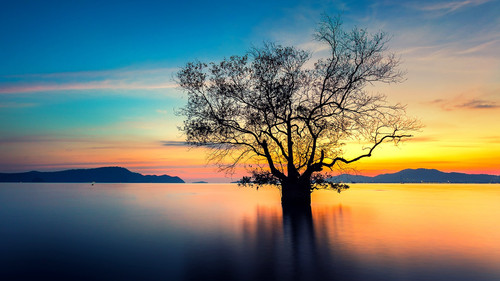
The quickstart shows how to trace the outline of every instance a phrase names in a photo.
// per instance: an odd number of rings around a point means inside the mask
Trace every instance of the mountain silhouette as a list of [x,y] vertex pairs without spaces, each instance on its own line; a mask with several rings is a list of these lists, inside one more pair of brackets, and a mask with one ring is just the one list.
[[119,167],[100,167],[102,168],[84,169],[76,169],[51,172],[41,172],[35,171],[20,173],[0,173],[0,182],[65,182],[70,183],[89,182],[112,183],[185,183],[182,179],[176,176],[163,175],[159,176],[153,175],[143,175],[139,173],[132,172],[125,168]]
[[394,173],[381,174],[373,177],[357,175],[344,174],[332,177],[328,180],[335,182],[356,183],[500,183],[500,176],[483,174],[450,173],[446,173],[435,169],[426,169],[421,168],[417,169],[407,169]]

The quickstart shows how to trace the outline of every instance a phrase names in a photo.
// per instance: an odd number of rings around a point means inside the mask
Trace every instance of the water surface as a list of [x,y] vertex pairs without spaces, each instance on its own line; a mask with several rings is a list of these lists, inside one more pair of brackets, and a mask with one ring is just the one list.
[[313,192],[311,210],[302,213],[282,212],[278,190],[266,188],[257,190],[229,184],[91,184],[3,183],[0,187],[0,280],[269,280],[500,280],[500,185],[356,184],[341,194],[325,191]]

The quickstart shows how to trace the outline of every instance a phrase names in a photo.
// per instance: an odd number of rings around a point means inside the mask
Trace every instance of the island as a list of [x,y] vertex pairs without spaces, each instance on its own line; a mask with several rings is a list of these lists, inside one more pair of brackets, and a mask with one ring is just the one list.
[[433,169],[428,169],[421,168],[417,169],[407,169],[394,173],[381,174],[373,177],[359,175],[343,174],[329,178],[329,181],[335,182],[352,183],[500,183],[500,176],[484,174],[474,174],[458,173],[454,172],[448,173]]
[[176,176],[162,175],[143,175],[139,173],[129,171],[128,169],[121,167],[99,167],[101,168],[81,169],[75,169],[51,172],[43,172],[35,171],[16,173],[0,173],[0,182],[51,182],[55,183],[59,182],[74,183],[88,182],[105,183],[184,183],[184,180]]

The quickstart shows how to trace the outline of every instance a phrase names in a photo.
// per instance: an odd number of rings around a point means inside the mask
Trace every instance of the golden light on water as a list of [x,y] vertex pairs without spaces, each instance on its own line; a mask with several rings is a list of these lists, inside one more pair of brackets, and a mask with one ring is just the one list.
[[395,258],[409,262],[429,255],[435,258],[446,256],[451,259],[460,259],[493,265],[500,263],[500,244],[496,243],[500,235],[500,225],[495,223],[500,215],[498,204],[500,197],[497,185],[447,185],[386,184],[368,185],[354,184],[351,189],[337,196],[333,196],[324,191],[313,193],[313,212],[316,234],[346,247],[348,251],[368,259]]
[[[62,256],[81,268],[97,268],[92,264],[86,264],[88,257],[111,266],[118,272],[136,272],[137,269],[124,265],[136,264],[140,267],[151,269],[159,276],[168,276],[176,280],[182,274],[201,276],[208,274],[215,276],[221,272],[229,272],[239,280],[259,280],[266,276],[279,276],[281,280],[332,280],[340,275],[352,280],[497,280],[499,276],[500,252],[500,227],[498,223],[500,192],[497,184],[352,184],[349,190],[340,192],[317,191],[313,193],[311,210],[302,209],[298,212],[282,209],[278,190],[270,188],[255,189],[238,187],[234,184],[88,184],[13,183],[3,185],[0,198],[5,215],[1,235],[10,242],[3,246],[9,254],[1,257],[10,262],[36,269],[39,263],[16,261],[19,257],[47,259]],[[48,250],[44,252],[31,251],[40,248]],[[18,217],[20,210],[28,216]]]
[[[315,191],[312,195],[312,217],[314,228],[314,239],[326,243],[325,247],[336,247],[357,258],[373,262],[396,260],[403,264],[415,262],[429,263],[444,258],[459,264],[467,262],[476,263],[482,266],[493,266],[500,263],[500,245],[497,240],[500,235],[500,225],[496,222],[500,214],[500,193],[497,185],[479,184],[352,184],[349,190],[339,193],[328,191]],[[238,187],[234,184],[186,184],[164,185],[152,184],[146,189],[135,189],[132,184],[127,191],[130,196],[129,203],[136,208],[157,210],[163,214],[164,220],[156,223],[171,225],[184,231],[212,234],[215,225],[219,232],[226,233],[237,240],[242,237],[251,241],[258,240],[258,235],[277,235],[285,230],[283,222],[278,190],[270,188],[255,189]]]

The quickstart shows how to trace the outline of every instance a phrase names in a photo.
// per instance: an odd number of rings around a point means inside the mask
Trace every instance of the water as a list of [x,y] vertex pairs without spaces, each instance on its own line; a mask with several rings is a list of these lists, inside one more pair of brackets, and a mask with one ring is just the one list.
[[2,183],[0,187],[0,280],[500,280],[500,185],[416,185],[406,184],[352,185],[351,189],[340,194],[325,191],[313,193],[311,212],[282,214],[278,190],[240,188],[232,184],[91,184]]

